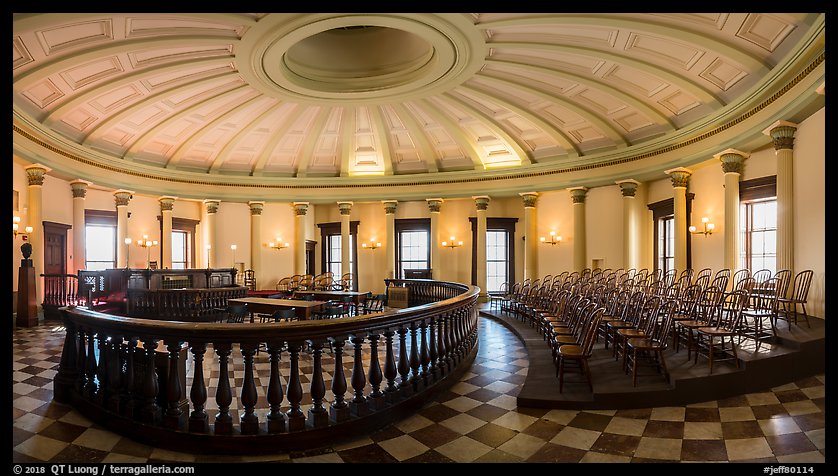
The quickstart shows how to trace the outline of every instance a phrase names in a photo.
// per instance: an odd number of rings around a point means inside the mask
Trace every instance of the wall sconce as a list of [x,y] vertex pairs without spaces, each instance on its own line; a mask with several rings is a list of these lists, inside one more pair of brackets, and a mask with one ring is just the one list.
[[276,242],[271,242],[268,244],[269,248],[280,250],[287,248],[290,246],[287,242],[283,243],[280,237],[276,237]]
[[441,243],[443,247],[448,247],[452,249],[463,245],[463,241],[454,241],[456,240],[455,236],[452,235],[450,238],[450,242],[446,241],[444,241]]
[[126,237],[124,240],[124,244],[126,245],[126,269],[130,268],[130,246],[133,242],[133,241],[130,237]]
[[362,243],[362,248],[367,249],[374,250],[382,246],[380,242],[376,242],[374,238],[373,237],[370,241],[369,245],[366,243]]
[[[154,240],[148,240],[148,235],[143,235],[143,239],[137,241],[138,246],[143,247],[147,249],[147,268],[150,268],[150,251],[151,247],[158,245],[158,241]],[[128,238],[126,238],[126,244],[131,244],[127,242]]]
[[548,240],[544,237],[540,237],[540,242],[546,244],[553,245],[557,245],[561,243],[562,239],[561,235],[556,235],[556,231],[550,231],[550,240]]
[[21,220],[19,216],[13,216],[13,228],[14,238],[21,234],[23,241],[27,240],[29,234],[33,233],[33,226],[26,226],[23,232],[19,231],[19,224]]
[[704,227],[704,231],[697,231],[696,226],[690,226],[688,231],[692,234],[699,234],[708,235],[712,234],[715,227],[714,223],[709,223],[709,217],[702,217],[702,222]]

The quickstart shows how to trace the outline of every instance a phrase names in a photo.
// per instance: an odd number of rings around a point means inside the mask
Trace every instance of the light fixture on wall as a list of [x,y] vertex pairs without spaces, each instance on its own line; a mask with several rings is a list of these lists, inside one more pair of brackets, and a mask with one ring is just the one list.
[[13,216],[13,228],[14,238],[21,234],[23,241],[27,240],[29,234],[33,233],[33,226],[26,226],[23,232],[19,231],[19,226],[21,219],[19,216]]
[[276,237],[276,241],[275,242],[271,242],[268,244],[269,248],[280,250],[287,248],[291,245],[290,244],[286,242],[282,242],[281,238],[280,237]]
[[455,235],[454,237],[453,234],[450,238],[450,242],[448,241],[444,241],[441,243],[443,247],[448,247],[452,249],[459,247],[463,245],[463,241],[456,241]]
[[148,239],[148,235],[143,235],[143,239],[137,241],[138,246],[146,248],[147,252],[147,268],[150,268],[150,251],[151,247],[158,246],[158,240],[152,240],[154,241]]
[[126,245],[126,269],[130,268],[130,246],[133,242],[133,241],[130,237],[126,237],[124,240],[124,244]]
[[691,234],[697,234],[708,235],[712,234],[715,227],[714,223],[709,223],[709,217],[702,217],[701,221],[702,221],[704,228],[703,230],[697,230],[695,226],[689,226],[689,230]]
[[381,247],[381,243],[375,241],[375,238],[371,238],[369,244],[365,243],[362,243],[362,248],[367,249],[373,250],[373,251],[378,248]]
[[561,243],[562,239],[561,235],[557,235],[555,231],[550,231],[550,239],[548,240],[544,237],[540,237],[540,242],[546,244],[553,245],[557,245]]

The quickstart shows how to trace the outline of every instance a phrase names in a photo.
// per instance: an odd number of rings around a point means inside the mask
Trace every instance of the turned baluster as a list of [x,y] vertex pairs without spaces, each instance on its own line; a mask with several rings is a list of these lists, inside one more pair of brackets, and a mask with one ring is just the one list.
[[410,369],[408,356],[406,335],[408,331],[405,327],[401,326],[398,330],[399,338],[399,358],[398,369],[401,379],[399,386],[399,389],[404,395],[410,387],[409,382],[409,375]]
[[140,420],[147,423],[156,424],[159,422],[161,409],[157,403],[156,399],[159,389],[155,365],[156,348],[159,340],[152,338],[143,340],[144,352],[144,363],[145,371],[143,380],[141,385],[142,404],[140,410]]
[[309,410],[308,417],[313,427],[317,428],[326,426],[328,423],[328,413],[322,404],[326,389],[322,369],[322,342],[318,340],[310,340],[309,342],[312,349],[313,358],[312,379],[310,385],[310,392],[312,400],[312,405]]
[[259,426],[258,418],[254,410],[257,400],[257,392],[253,372],[253,360],[258,344],[256,343],[240,343],[244,364],[245,373],[241,391],[241,402],[244,407],[244,411],[240,416],[240,425],[242,434],[257,434]]
[[380,385],[382,381],[382,374],[379,362],[378,350],[377,348],[380,337],[378,333],[370,333],[368,337],[370,341],[370,365],[368,373],[368,377],[372,390],[368,399],[371,409],[376,410],[383,408],[383,395],[380,389]]
[[179,365],[178,365],[182,343],[178,340],[167,344],[168,358],[168,374],[166,394],[167,400],[167,408],[164,417],[164,426],[173,429],[180,429],[185,420],[185,416],[180,406],[180,402],[182,395],[182,385],[180,380]]
[[95,339],[98,335],[98,333],[94,333],[92,329],[88,332],[87,347],[87,377],[85,389],[85,396],[90,399],[93,400],[98,389],[96,377],[97,364],[95,348]]
[[76,367],[78,373],[76,381],[76,389],[79,394],[83,394],[87,385],[87,375],[86,373],[87,369],[86,346],[86,331],[80,327],[77,333],[77,363]]
[[214,347],[219,360],[219,380],[216,395],[216,400],[218,408],[218,412],[215,418],[215,434],[232,434],[233,430],[232,423],[232,417],[229,412],[229,407],[232,401],[232,393],[229,381],[228,366],[228,360],[231,353],[231,343],[213,343]]
[[410,348],[410,355],[409,362],[412,371],[410,381],[413,390],[418,390],[419,372],[421,361],[420,363],[417,335],[418,329],[415,321],[410,323],[410,339],[411,343]]
[[78,377],[77,365],[78,357],[76,328],[74,323],[64,315],[62,317],[66,331],[58,372],[55,378],[54,393],[54,398],[57,402],[64,403],[69,403],[71,394]]
[[351,383],[354,391],[354,396],[351,402],[350,406],[352,413],[358,416],[365,416],[368,412],[368,407],[364,394],[364,390],[366,383],[366,378],[364,372],[362,357],[362,345],[364,340],[364,336],[352,335],[350,340],[354,346],[354,359]]
[[437,369],[441,377],[447,374],[447,369],[445,357],[446,353],[445,338],[445,326],[446,318],[444,315],[440,315],[437,320],[438,322],[437,335],[438,357]]
[[453,331],[452,336],[454,340],[452,344],[453,345],[452,352],[452,356],[454,360],[455,365],[460,362],[460,354],[462,343],[462,331],[461,333],[462,316],[460,311],[455,311],[453,321],[452,320]]
[[288,414],[289,431],[296,431],[305,429],[305,415],[300,408],[300,404],[303,394],[301,382],[299,375],[299,352],[301,348],[300,343],[293,343],[289,342],[288,346],[290,355],[290,372],[287,391],[287,396],[290,406]]
[[453,331],[453,326],[455,317],[455,313],[451,313],[446,316],[445,328],[445,343],[446,353],[445,357],[446,367],[449,373],[453,367],[454,340]]
[[270,410],[267,416],[267,429],[269,433],[286,432],[286,416],[281,412],[280,407],[283,400],[283,392],[281,382],[280,366],[282,346],[282,342],[268,342],[267,345],[270,358],[270,378],[268,387],[267,398],[270,406]]
[[137,397],[137,385],[135,359],[135,351],[138,342],[138,338],[133,336],[124,336],[126,343],[122,351],[125,362],[125,372],[120,396],[121,400],[121,414],[130,418],[134,418],[135,400]]
[[345,394],[347,387],[345,372],[342,361],[343,349],[345,342],[343,338],[331,338],[333,347],[335,371],[332,380],[332,390],[335,400],[330,409],[330,415],[335,422],[339,422],[347,420],[350,416],[350,411],[349,406],[345,400]]
[[438,356],[437,351],[437,326],[438,318],[431,318],[429,322],[429,360],[430,358],[429,367],[429,372],[433,383],[436,382],[438,378],[437,360]]
[[387,402],[392,402],[397,392],[396,378],[397,374],[393,349],[393,340],[394,332],[389,328],[384,331],[385,341],[385,357],[384,376],[387,381],[387,385],[385,389],[385,398]]
[[421,375],[424,386],[427,386],[429,382],[429,363],[430,359],[428,345],[428,327],[427,322],[423,320],[420,324],[420,335],[421,339],[420,348],[420,360],[422,371]]
[[205,410],[205,404],[207,400],[207,393],[203,370],[203,363],[206,350],[206,343],[202,342],[190,342],[193,356],[193,381],[190,396],[192,403],[193,409],[189,417],[189,432],[205,433],[209,430],[208,420],[208,416]]
[[115,413],[120,413],[121,372],[122,367],[121,352],[122,339],[118,336],[112,336],[108,341],[106,351],[108,355],[107,364],[107,409]]

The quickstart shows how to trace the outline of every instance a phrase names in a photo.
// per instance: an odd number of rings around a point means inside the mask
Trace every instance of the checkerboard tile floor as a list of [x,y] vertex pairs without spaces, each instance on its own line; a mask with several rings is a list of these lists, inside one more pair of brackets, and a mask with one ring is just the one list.
[[[516,336],[494,319],[480,318],[480,348],[472,368],[459,381],[411,417],[374,432],[332,446],[309,451],[250,456],[203,455],[169,451],[124,438],[93,423],[68,406],[52,401],[52,380],[58,368],[65,330],[49,322],[34,328],[16,329],[13,336],[13,417],[12,440],[14,462],[88,463],[99,462],[135,463],[156,462],[450,462],[617,462],[702,461],[810,463],[825,462],[825,374],[807,378],[766,391],[679,407],[584,411],[538,409],[518,407],[515,398],[528,371],[528,355]],[[210,376],[208,393],[212,395],[219,376],[208,351],[204,374]],[[267,381],[267,355],[262,352],[256,361],[256,371]],[[240,353],[231,366],[231,379],[239,379],[242,373]],[[301,366],[305,383],[310,377],[310,355]],[[350,351],[343,356],[348,370],[352,366]],[[238,403],[235,398],[230,412],[237,417]],[[207,402],[208,412],[215,409],[212,397]],[[305,410],[311,397],[303,401]]]

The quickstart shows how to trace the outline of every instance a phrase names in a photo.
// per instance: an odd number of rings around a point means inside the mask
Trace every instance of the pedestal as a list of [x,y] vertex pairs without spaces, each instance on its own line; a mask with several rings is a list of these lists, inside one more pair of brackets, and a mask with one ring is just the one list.
[[32,327],[38,325],[35,280],[35,269],[32,264],[32,260],[22,259],[20,269],[19,267],[17,312],[16,323],[17,327]]

